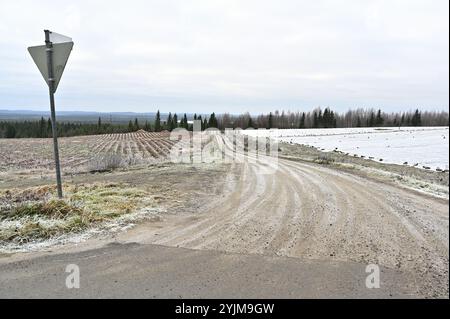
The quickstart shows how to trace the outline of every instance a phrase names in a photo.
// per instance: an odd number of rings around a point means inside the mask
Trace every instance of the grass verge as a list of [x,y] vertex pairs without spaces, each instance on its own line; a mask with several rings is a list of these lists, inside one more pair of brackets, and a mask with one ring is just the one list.
[[65,196],[63,200],[57,199],[55,187],[45,186],[28,188],[23,190],[15,189],[0,192],[0,246],[10,244],[21,244],[45,240],[71,233],[80,233],[90,228],[97,227],[114,220],[136,212],[141,209],[150,208],[156,203],[152,195],[146,191],[124,183],[96,183],[94,184],[64,185]]

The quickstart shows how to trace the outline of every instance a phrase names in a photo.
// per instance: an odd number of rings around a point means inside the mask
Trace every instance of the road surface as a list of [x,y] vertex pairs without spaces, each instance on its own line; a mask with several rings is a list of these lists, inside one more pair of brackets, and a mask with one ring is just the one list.
[[[214,251],[194,250],[161,246],[149,244],[112,244],[96,249],[60,254],[46,254],[40,257],[7,263],[0,262],[0,298],[351,298],[408,298],[417,296],[411,294],[412,287],[404,286],[407,281],[404,274],[386,269],[381,270],[381,287],[377,289],[367,289],[365,285],[365,265],[346,262],[323,262],[303,260],[295,258],[235,254]],[[71,264],[78,264],[80,276],[79,288],[67,289],[66,284],[66,267]]]
[[[448,297],[449,200],[436,198],[319,165],[278,159],[278,168],[272,172],[268,169],[274,159],[264,157],[259,161],[232,164],[223,192],[218,196],[212,196],[209,204],[196,213],[169,214],[160,221],[141,224],[133,229],[116,237],[114,241],[125,244],[62,254],[57,252],[34,258],[31,254],[21,261],[14,257],[0,259],[0,297],[28,296],[33,297],[67,296],[72,297],[275,297]],[[67,263],[80,264],[85,288],[74,291],[64,288],[63,270]],[[383,270],[381,289],[367,289],[364,284],[365,268],[367,264],[378,264]]]
[[213,203],[201,213],[171,216],[161,223],[139,227],[122,238],[161,245],[194,249],[224,251],[242,254],[257,254],[269,256],[284,256],[316,260],[349,261],[365,264],[374,264],[409,273],[411,282],[418,281],[416,294],[430,297],[437,296],[448,296],[449,220],[449,200],[435,198],[417,192],[370,180],[324,166],[278,159],[277,170],[266,169],[274,160],[265,157],[258,161],[248,161],[231,169],[234,173],[227,182],[223,197]]

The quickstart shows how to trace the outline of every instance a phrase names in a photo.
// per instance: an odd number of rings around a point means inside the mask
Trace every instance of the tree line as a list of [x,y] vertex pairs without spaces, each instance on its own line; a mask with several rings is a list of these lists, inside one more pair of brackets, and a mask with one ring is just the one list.
[[228,114],[224,114],[219,117],[218,129],[229,128],[267,128],[290,129],[319,128],[337,128],[360,127],[388,127],[411,126],[449,126],[449,117],[448,112],[442,111],[438,112],[434,111],[426,111],[422,112],[417,109],[413,111],[403,112],[395,112],[387,113],[380,110],[368,109],[362,109],[350,110],[344,113],[338,113],[328,108],[322,109],[318,108],[309,112],[291,112],[277,111],[255,116],[252,116],[248,113],[235,116]]
[[[142,129],[146,131],[160,132],[165,130],[170,131],[176,128],[183,128],[193,131],[193,125],[192,120],[201,120],[201,129],[204,130],[210,127],[218,127],[218,122],[214,112],[209,117],[195,114],[191,121],[185,113],[179,119],[177,114],[169,113],[166,119],[162,119],[159,110],[152,124],[149,120],[143,122],[139,122],[138,118],[129,121],[128,124],[104,123],[100,116],[97,123],[69,122],[57,122],[57,128],[58,136],[63,137],[104,134],[117,133],[125,133],[134,132]],[[50,118],[46,119],[42,118],[37,121],[28,120],[26,121],[0,121],[0,138],[48,138],[52,137],[52,126]]]
[[[71,136],[134,132],[140,130],[159,132],[164,130],[171,131],[178,127],[193,131],[193,120],[200,120],[202,130],[213,127],[222,130],[226,128],[274,128],[283,129],[326,128],[410,126],[449,126],[449,116],[447,112],[420,111],[396,112],[388,113],[372,109],[362,109],[350,110],[344,113],[338,113],[328,108],[322,109],[318,108],[309,112],[289,112],[279,111],[253,116],[248,113],[237,115],[226,114],[217,115],[213,113],[209,116],[195,114],[189,117],[185,114],[179,116],[175,113],[170,113],[163,119],[158,109],[154,120],[141,122],[136,118],[127,124],[121,124],[103,123],[100,116],[97,123],[57,122],[58,136],[65,137]],[[37,121],[0,121],[0,138],[47,138],[52,136],[51,120],[42,118]]]
[[213,127],[218,128],[219,126],[218,120],[214,112],[210,116],[200,115],[194,114],[192,118],[188,119],[186,112],[179,121],[176,113],[172,114],[170,111],[167,117],[165,120],[161,120],[160,111],[158,110],[156,114],[153,130],[157,132],[164,130],[171,131],[176,128],[182,128],[193,131],[193,121],[200,121],[201,129],[204,130],[208,128]]
[[[26,121],[0,121],[0,138],[47,138],[52,137],[52,126],[50,118],[46,119],[42,118],[37,121],[28,120]],[[98,124],[92,123],[57,122],[57,128],[58,136],[64,137],[101,134],[110,133],[119,133],[128,132],[128,125],[118,124],[102,123],[100,118]]]

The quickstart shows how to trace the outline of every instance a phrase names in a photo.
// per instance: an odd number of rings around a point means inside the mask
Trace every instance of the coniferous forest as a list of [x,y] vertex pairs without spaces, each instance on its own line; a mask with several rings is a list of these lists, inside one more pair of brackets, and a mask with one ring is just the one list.
[[[132,132],[142,129],[148,131],[153,131],[157,132],[165,130],[171,131],[176,128],[184,128],[192,131],[192,120],[200,120],[202,130],[213,127],[222,130],[226,128],[256,128],[300,129],[311,128],[332,128],[365,127],[436,126],[449,126],[449,112],[434,112],[426,111],[422,112],[418,110],[406,112],[386,113],[379,110],[371,110],[362,109],[350,110],[344,113],[338,113],[328,108],[323,109],[318,108],[308,112],[291,112],[277,111],[254,116],[249,114],[234,115],[225,113],[220,115],[213,113],[209,115],[193,115],[169,113],[163,115],[158,111],[152,121],[135,118],[127,123],[115,123],[103,122],[100,116],[97,123],[75,122],[66,121],[57,123],[58,136],[62,137],[103,134]],[[50,119],[43,117],[39,120],[9,121],[0,121],[0,138],[48,138],[52,136],[52,128]]]

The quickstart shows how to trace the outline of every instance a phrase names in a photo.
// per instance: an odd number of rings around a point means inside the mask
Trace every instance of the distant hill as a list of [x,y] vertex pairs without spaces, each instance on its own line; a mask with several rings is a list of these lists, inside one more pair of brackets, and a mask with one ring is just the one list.
[[[96,112],[74,111],[57,111],[57,121],[62,122],[72,122],[95,123],[97,122],[99,117],[101,118],[103,123],[125,123],[136,118],[142,123],[146,121],[153,122],[157,112],[142,113],[126,112],[113,112],[109,113],[105,112]],[[15,110],[0,110],[0,121],[13,121],[34,120],[38,120],[42,117],[46,118],[50,118],[50,111]],[[163,120],[167,117],[167,113],[161,113],[161,117]]]

